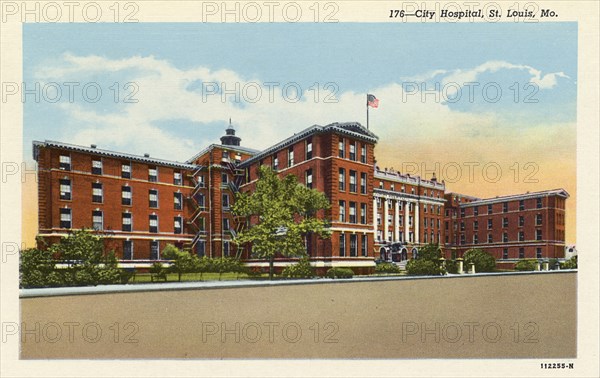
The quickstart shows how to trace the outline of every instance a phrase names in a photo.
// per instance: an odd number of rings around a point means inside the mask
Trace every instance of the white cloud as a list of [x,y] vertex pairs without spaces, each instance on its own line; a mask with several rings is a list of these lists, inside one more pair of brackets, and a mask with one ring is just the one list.
[[[83,104],[62,104],[70,123],[64,133],[72,143],[89,144],[94,143],[137,153],[149,152],[154,156],[182,160],[186,159],[208,144],[219,141],[209,138],[202,129],[185,139],[164,127],[164,122],[175,119],[182,120],[208,128],[208,123],[225,122],[230,116],[239,127],[238,133],[244,145],[255,148],[264,148],[316,123],[323,124],[338,121],[365,121],[365,94],[347,91],[335,94],[338,101],[334,103],[323,103],[327,93],[321,87],[318,101],[314,100],[315,92],[305,88],[300,102],[285,101],[281,94],[282,82],[275,90],[273,101],[269,98],[269,89],[259,79],[246,77],[229,70],[213,70],[200,66],[187,69],[177,68],[167,61],[150,56],[113,59],[97,56],[76,56],[67,54],[62,65],[48,65],[38,70],[38,79],[59,81],[80,77],[98,77],[118,73],[128,75],[128,81],[136,82],[140,89],[136,96],[139,102],[107,113]],[[449,138],[468,138],[488,141],[506,127],[496,115],[454,111],[444,103],[423,100],[417,95],[406,96],[400,84],[392,83],[371,90],[381,101],[380,108],[371,110],[371,128],[384,140],[400,144],[422,142],[442,143]],[[461,82],[473,81],[484,72],[495,72],[502,69],[526,70],[541,87],[548,88],[555,86],[557,77],[567,77],[561,72],[544,75],[533,67],[492,60],[470,70],[436,70],[421,77],[442,75],[444,82]],[[250,91],[259,87],[263,94],[257,102],[234,103],[232,94],[224,102],[219,94],[203,96],[201,82],[227,83],[227,88],[232,89],[238,82],[241,92],[245,85]]]

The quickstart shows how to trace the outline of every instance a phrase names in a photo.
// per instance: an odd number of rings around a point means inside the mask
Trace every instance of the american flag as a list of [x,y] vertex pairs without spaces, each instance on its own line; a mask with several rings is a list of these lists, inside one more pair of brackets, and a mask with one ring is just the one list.
[[377,99],[374,95],[370,94],[367,94],[367,106],[370,106],[374,108],[378,108],[379,104],[379,99]]

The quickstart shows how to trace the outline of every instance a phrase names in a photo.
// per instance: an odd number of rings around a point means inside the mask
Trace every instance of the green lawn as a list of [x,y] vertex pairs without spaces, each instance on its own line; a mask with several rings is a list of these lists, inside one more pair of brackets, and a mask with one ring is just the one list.
[[[182,274],[181,281],[184,282],[204,281],[233,280],[238,280],[236,279],[246,280],[250,278],[245,274],[229,273],[223,273],[220,278],[218,273],[205,273],[201,275],[200,273],[186,273]],[[129,282],[133,284],[144,283],[148,283],[152,282],[152,278],[150,273],[138,273],[133,276]],[[167,282],[178,282],[178,275],[175,273],[167,273]],[[255,278],[258,279],[268,278],[267,274]],[[163,280],[153,281],[155,282],[164,282]]]

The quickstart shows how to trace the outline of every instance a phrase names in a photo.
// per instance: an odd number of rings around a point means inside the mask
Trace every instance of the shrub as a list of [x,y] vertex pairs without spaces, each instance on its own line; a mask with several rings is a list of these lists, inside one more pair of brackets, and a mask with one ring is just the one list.
[[326,273],[326,277],[335,279],[336,278],[352,278],[354,274],[354,273],[351,269],[347,268],[330,268]]
[[430,243],[418,249],[418,254],[417,259],[433,261],[437,262],[442,257],[442,253],[440,248],[438,244]]
[[578,261],[577,256],[575,256],[570,259],[566,261],[561,265],[561,269],[577,269],[578,265]]
[[153,282],[156,278],[156,280],[161,279],[165,281],[167,280],[167,272],[160,262],[154,262],[149,270],[151,274],[151,279]]
[[550,260],[549,258],[549,269],[552,270],[556,270],[557,268],[557,264],[559,264],[559,260],[555,258],[551,258]]
[[536,267],[537,260],[521,260],[516,264],[514,269],[518,271],[533,271],[537,268]]
[[314,277],[315,273],[314,274],[314,269],[311,265],[307,257],[303,257],[295,264],[286,267],[282,272],[282,276],[292,278],[310,278]]
[[408,275],[439,275],[444,274],[444,270],[440,268],[439,263],[429,260],[423,260],[419,259],[415,260],[413,259],[408,262],[406,267]]
[[490,254],[481,249],[470,249],[465,253],[464,258],[464,264],[468,267],[470,263],[474,263],[476,272],[490,272],[495,270],[496,266],[496,261],[494,257]]
[[446,271],[449,273],[454,274],[458,274],[458,267],[459,263],[454,260],[447,260],[445,263]]
[[376,265],[375,269],[375,273],[379,274],[388,273],[400,273],[401,271],[399,266],[395,264],[387,262],[383,262]]

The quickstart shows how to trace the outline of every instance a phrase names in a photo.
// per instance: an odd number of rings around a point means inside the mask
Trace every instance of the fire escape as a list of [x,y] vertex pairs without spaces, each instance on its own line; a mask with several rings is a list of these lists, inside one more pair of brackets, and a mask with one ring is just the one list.
[[[237,166],[240,160],[235,160],[233,163],[230,159],[226,159],[228,160],[224,161],[226,170],[230,173],[233,179],[228,181],[228,188],[234,195],[239,193],[241,185],[243,184],[245,177],[245,171]],[[246,218],[234,214],[234,223],[233,227],[228,230],[231,234],[233,238],[236,238],[239,233],[246,227]],[[243,248],[237,247],[236,258],[240,259]]]
[[194,211],[186,223],[196,232],[194,237],[190,243],[185,246],[193,251],[194,251],[197,244],[206,234],[206,230],[204,228],[204,223],[200,222],[202,219],[201,215],[208,213],[205,202],[205,198],[201,191],[205,186],[204,181],[196,179],[204,166],[198,165],[192,174],[188,174],[188,176],[194,185],[194,189],[190,195],[186,196],[186,200],[190,203]]

